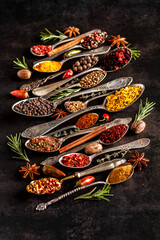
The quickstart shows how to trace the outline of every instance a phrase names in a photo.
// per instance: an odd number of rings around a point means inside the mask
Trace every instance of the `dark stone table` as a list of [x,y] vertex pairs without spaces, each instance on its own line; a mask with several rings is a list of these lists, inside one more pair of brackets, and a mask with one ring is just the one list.
[[[129,0],[113,1],[106,0],[74,1],[63,0],[47,1],[42,0],[38,1],[9,0],[1,2],[0,14],[1,24],[0,30],[1,51],[0,86],[1,92],[0,96],[1,108],[1,130],[0,147],[1,151],[0,168],[0,240],[72,240],[125,240],[160,239],[159,220],[160,205],[159,200],[159,179],[160,175],[159,152],[159,83],[159,63],[158,59],[159,41],[159,0],[149,1],[141,0],[133,1]],[[11,107],[17,100],[8,93],[18,88],[27,81],[18,79],[12,61],[17,58],[21,59],[24,55],[30,68],[37,58],[31,55],[29,51],[30,46],[39,43],[39,35],[46,27],[53,32],[57,29],[62,31],[66,26],[75,26],[80,28],[81,32],[85,32],[97,28],[107,31],[109,35],[120,35],[125,37],[132,45],[141,51],[141,57],[135,61],[134,60],[125,68],[117,72],[108,74],[106,81],[125,76],[132,76],[135,83],[143,83],[146,88],[142,98],[144,102],[147,96],[150,101],[156,102],[156,106],[151,115],[146,118],[146,130],[136,137],[130,133],[120,142],[124,143],[143,137],[151,138],[151,143],[147,148],[138,150],[140,153],[145,152],[146,158],[150,159],[148,166],[141,171],[136,170],[134,175],[129,181],[112,187],[111,191],[114,195],[109,202],[103,201],[85,201],[81,200],[73,201],[75,197],[85,192],[77,193],[50,207],[44,212],[36,212],[35,208],[38,203],[47,201],[74,188],[76,179],[64,183],[60,191],[51,196],[35,196],[26,192],[25,188],[30,179],[23,180],[18,171],[25,162],[20,160],[12,159],[13,154],[7,145],[6,136],[14,135],[33,125],[51,120],[50,118],[44,119],[28,118],[12,112]],[[134,117],[138,110],[139,102],[138,101],[127,109],[116,114],[110,114],[111,120],[120,117]],[[38,164],[50,154],[38,154],[26,151],[32,163]],[[104,181],[109,173],[95,174],[96,180]],[[40,79],[46,75],[33,72],[32,80]],[[74,172],[63,169],[68,175]],[[70,66],[66,64],[64,69]]]

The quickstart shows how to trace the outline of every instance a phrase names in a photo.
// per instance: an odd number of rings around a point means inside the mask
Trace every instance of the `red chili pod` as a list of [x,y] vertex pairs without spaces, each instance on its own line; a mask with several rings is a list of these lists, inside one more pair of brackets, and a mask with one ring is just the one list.
[[76,187],[84,186],[89,184],[95,180],[95,177],[91,176],[87,176],[81,179],[76,182]]
[[55,167],[51,165],[44,165],[42,169],[42,171],[44,174],[45,175],[55,177],[64,177],[67,175],[65,173]]
[[9,93],[11,94],[11,95],[16,97],[24,99],[29,97],[28,92],[24,90],[15,90]]
[[73,76],[73,71],[70,69],[66,70],[66,71],[63,76],[62,78],[65,79],[69,78]]

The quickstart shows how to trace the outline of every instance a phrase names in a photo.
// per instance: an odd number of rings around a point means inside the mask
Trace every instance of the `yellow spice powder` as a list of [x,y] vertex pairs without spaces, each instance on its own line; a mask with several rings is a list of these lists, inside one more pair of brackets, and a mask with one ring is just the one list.
[[118,183],[122,182],[129,178],[132,172],[133,168],[131,164],[127,164],[129,165],[122,165],[118,167],[117,167],[113,170],[112,171],[109,176],[108,182],[111,184]]
[[137,86],[136,87],[130,86],[129,86],[125,88],[121,88],[120,90],[116,90],[115,94],[113,94],[109,95],[106,99],[107,100],[106,105],[106,109],[110,111],[118,111],[126,107],[132,103],[140,94],[142,91],[141,87]]
[[60,62],[54,61],[45,61],[47,62],[42,62],[38,64],[34,67],[35,70],[43,72],[52,72],[60,70],[62,65]]

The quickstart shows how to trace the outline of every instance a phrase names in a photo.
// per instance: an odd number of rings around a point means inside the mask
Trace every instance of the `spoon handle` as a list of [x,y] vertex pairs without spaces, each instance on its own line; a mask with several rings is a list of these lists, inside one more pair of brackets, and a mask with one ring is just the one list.
[[71,118],[77,117],[82,114],[92,110],[103,109],[104,109],[104,106],[102,105],[98,105],[96,106],[92,106],[88,108],[72,114],[70,114],[60,119],[56,120],[55,120],[48,122],[33,126],[29,128],[28,128],[21,133],[21,136],[25,138],[37,137],[38,136],[43,135],[55,128],[61,124],[67,121],[73,119]]
[[49,201],[45,203],[41,203],[37,205],[36,209],[37,211],[41,211],[45,210],[48,206],[61,200],[79,191],[95,185],[104,184],[105,186],[106,182],[102,181],[98,181],[98,182],[91,183],[91,184],[76,188],[60,196]]
[[92,159],[102,154],[115,151],[124,149],[125,150],[133,149],[138,148],[142,148],[148,146],[150,142],[150,139],[148,138],[143,138],[141,139],[140,139],[133,141],[129,143],[114,147],[110,148],[104,150],[99,153],[98,153],[91,155],[91,157]]
[[78,58],[90,55],[91,54],[93,54],[97,56],[98,55],[102,55],[107,53],[111,48],[110,46],[104,46],[93,50],[87,51],[86,52],[77,54],[68,58],[62,60],[61,63],[62,65],[66,62],[75,58]]
[[132,82],[133,78],[131,77],[126,77],[122,78],[119,78],[111,81],[102,85],[100,85],[97,87],[95,87],[91,89],[81,91],[77,93],[71,95],[62,99],[60,99],[61,102],[65,101],[71,98],[79,96],[84,94],[88,94],[93,92],[97,92],[109,90],[113,90],[118,89],[122,87],[124,87],[128,85]]
[[104,172],[104,171],[112,169],[126,162],[126,159],[122,159],[123,158],[119,159],[115,159],[111,161],[107,161],[103,163],[88,169],[80,172],[76,172],[75,175],[78,178],[80,178],[87,175],[94,174],[100,172]]
[[[59,81],[55,83],[50,84],[43,87],[37,88],[32,91],[33,94],[37,96],[43,96],[47,99],[48,98],[55,93],[51,91],[53,91],[57,88],[71,81],[76,78],[80,77],[80,76],[88,73],[94,71],[102,70],[101,68],[95,67],[96,68],[89,69],[79,73],[69,78]],[[62,89],[61,90],[62,92]],[[48,94],[50,95],[47,95]]]

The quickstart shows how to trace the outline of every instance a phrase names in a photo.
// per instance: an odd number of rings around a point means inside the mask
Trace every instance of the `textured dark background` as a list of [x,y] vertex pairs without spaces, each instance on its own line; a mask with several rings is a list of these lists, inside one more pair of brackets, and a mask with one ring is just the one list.
[[[125,240],[160,239],[159,222],[159,179],[160,175],[159,152],[159,114],[159,63],[158,59],[159,41],[159,0],[150,1],[144,0],[112,0],[67,1],[51,0],[28,1],[20,0],[1,1],[0,14],[1,25],[0,30],[1,51],[0,86],[1,92],[0,96],[1,108],[1,128],[0,147],[1,151],[0,166],[0,240],[33,240],[59,240],[94,240]],[[61,30],[70,25],[78,26],[83,33],[97,27],[110,33],[108,34],[125,36],[132,46],[141,50],[141,58],[131,63],[124,69],[108,75],[106,81],[123,76],[132,76],[135,83],[141,82],[147,87],[141,99],[149,97],[149,101],[157,102],[155,109],[150,116],[146,118],[147,127],[141,135],[137,136],[127,135],[121,143],[148,136],[151,140],[151,144],[144,150],[146,157],[150,159],[149,166],[141,171],[136,171],[133,177],[128,182],[112,187],[113,197],[110,202],[100,201],[74,201],[74,196],[69,197],[55,204],[43,212],[36,212],[35,208],[38,203],[49,200],[54,197],[74,188],[75,181],[66,182],[60,191],[51,196],[44,196],[40,197],[27,194],[24,188],[30,180],[22,180],[17,170],[25,163],[11,158],[12,154],[6,144],[6,135],[18,133],[30,126],[45,121],[41,119],[27,118],[17,115],[11,111],[11,105],[17,101],[8,93],[26,82],[17,78],[16,72],[12,67],[12,61],[25,55],[30,67],[35,59],[29,52],[30,46],[39,42],[39,33],[46,27],[53,32],[57,29]],[[115,117],[133,117],[138,110],[139,100],[133,105],[124,111],[111,116],[112,121]],[[38,163],[45,158],[45,154],[35,154],[28,152],[32,163]],[[96,180],[105,180],[107,173],[96,174]],[[33,73],[32,80],[41,78],[41,74]],[[74,173],[71,171],[66,174]]]

